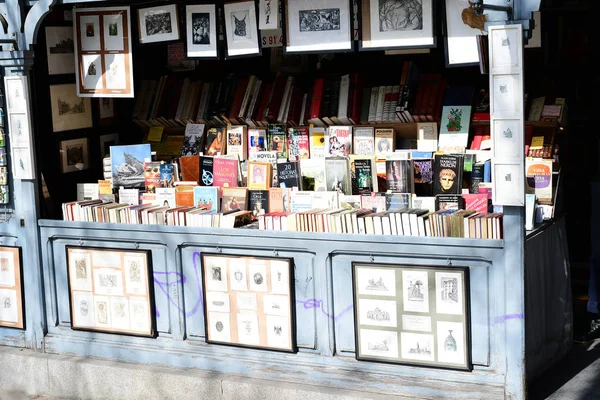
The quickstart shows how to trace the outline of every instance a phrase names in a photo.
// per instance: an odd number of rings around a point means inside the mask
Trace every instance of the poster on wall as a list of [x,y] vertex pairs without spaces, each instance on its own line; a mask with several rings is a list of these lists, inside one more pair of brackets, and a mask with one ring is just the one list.
[[70,298],[71,320],[73,330],[95,331],[146,337],[156,337],[155,307],[152,280],[151,252],[146,250],[129,250],[89,247],[67,246],[67,272]]
[[21,329],[25,329],[25,319],[24,296],[22,270],[22,253],[20,247],[1,246],[0,249],[0,327],[5,327]]
[[427,267],[404,265],[361,263],[352,264],[355,323],[356,357],[358,361],[368,361],[434,367],[472,371],[470,345],[469,276],[467,267]]
[[202,258],[202,274],[205,293],[204,309],[207,343],[211,343],[289,352],[296,352],[295,312],[293,259],[279,258],[248,257],[203,253]]
[[131,44],[130,7],[107,7],[105,8],[86,8],[74,10],[74,24],[75,60],[77,95],[81,97],[134,97]]

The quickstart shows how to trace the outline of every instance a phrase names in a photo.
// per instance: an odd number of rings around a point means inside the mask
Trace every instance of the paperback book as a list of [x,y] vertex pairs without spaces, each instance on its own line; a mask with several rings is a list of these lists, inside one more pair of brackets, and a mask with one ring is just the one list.
[[306,159],[310,158],[309,137],[308,128],[300,127],[295,128],[289,128],[288,133],[288,157],[289,161],[299,161],[302,159]]
[[433,183],[433,195],[444,194],[461,194],[462,190],[463,158],[461,155],[436,155],[434,160],[433,169],[434,182]]

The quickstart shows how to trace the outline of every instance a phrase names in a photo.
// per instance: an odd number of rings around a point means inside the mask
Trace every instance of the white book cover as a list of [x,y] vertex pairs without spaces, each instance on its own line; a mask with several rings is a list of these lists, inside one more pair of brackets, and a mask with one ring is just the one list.
[[92,183],[77,183],[77,201],[91,200],[95,200],[99,199],[99,185]]
[[438,136],[437,123],[417,123],[418,138],[417,143],[417,150],[419,151],[436,152],[438,149]]
[[315,127],[309,129],[310,153],[311,159],[316,158],[325,158],[325,128],[321,127]]
[[337,208],[339,207],[339,193],[336,191],[322,191],[318,192],[313,192],[313,199],[312,204],[314,208],[328,209]]
[[393,128],[375,129],[375,155],[377,159],[385,159],[388,154],[394,152],[395,146],[395,132]]
[[433,196],[419,196],[413,195],[411,205],[414,208],[422,209],[426,209],[432,212],[435,212],[435,197]]
[[[303,190],[311,190],[316,192],[321,191],[326,191],[327,187],[325,175],[325,158],[312,158],[308,159],[300,159],[300,169],[303,180]],[[305,181],[311,181],[314,186],[307,185]]]
[[357,155],[367,155],[371,156],[375,154],[375,150],[374,127],[354,127],[353,133],[354,141],[353,153]]
[[327,156],[335,157],[346,156],[352,153],[352,126],[332,126],[327,129]]
[[175,194],[175,188],[156,188],[156,204],[161,206],[165,206],[171,208],[175,207],[176,203]]
[[300,212],[308,210],[313,208],[312,203],[313,205],[313,198],[316,192],[302,191],[291,191],[291,212]]
[[244,125],[240,125],[236,126],[231,126],[227,127],[227,140],[226,151],[228,156],[237,156],[239,161],[245,160],[247,157],[247,127]]
[[128,189],[120,188],[118,194],[119,192],[119,202],[121,203],[125,203],[131,205],[139,205],[139,189]]

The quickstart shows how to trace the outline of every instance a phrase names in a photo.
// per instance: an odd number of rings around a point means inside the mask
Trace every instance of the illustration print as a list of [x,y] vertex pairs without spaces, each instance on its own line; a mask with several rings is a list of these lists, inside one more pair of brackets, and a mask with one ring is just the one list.
[[396,31],[419,30],[423,30],[423,0],[379,0],[379,32],[385,32]]
[[340,8],[330,8],[328,9],[321,9],[303,10],[299,11],[299,22],[300,32],[314,32],[325,31],[340,30]]

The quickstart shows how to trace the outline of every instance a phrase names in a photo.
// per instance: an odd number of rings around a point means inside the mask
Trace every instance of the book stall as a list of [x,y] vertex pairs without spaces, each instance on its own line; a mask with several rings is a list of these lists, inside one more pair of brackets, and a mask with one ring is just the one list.
[[[35,213],[43,277],[34,277],[46,300],[30,322],[44,319],[44,351],[197,368],[276,380],[327,385],[407,396],[419,390],[431,397],[452,393],[475,398],[525,398],[524,353],[540,343],[525,336],[530,301],[544,302],[527,267],[526,234],[538,239],[555,230],[561,213],[559,145],[567,110],[564,99],[529,96],[523,76],[528,24],[491,24],[485,30],[456,25],[463,7],[453,0],[412,2],[326,0],[317,2],[260,0],[202,4],[162,3],[56,6],[39,22],[33,67],[7,92],[12,180],[32,180],[40,189]],[[36,106],[20,140],[13,106],[28,86]],[[20,257],[5,250],[11,267],[0,272],[0,296],[4,277],[20,286]],[[0,328],[8,317],[24,330],[24,311],[5,313],[0,300]],[[457,47],[452,38],[467,29],[470,49]],[[536,375],[552,357],[544,354],[527,373]],[[502,21],[506,16],[491,10],[487,19]],[[13,301],[23,309],[21,287]],[[525,303],[526,285],[534,295]]]

